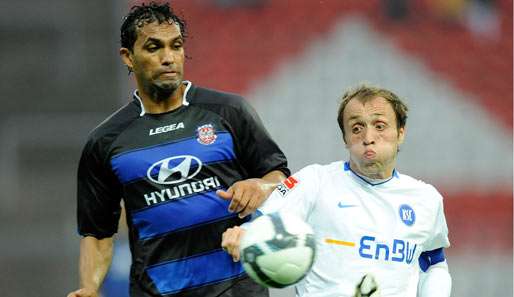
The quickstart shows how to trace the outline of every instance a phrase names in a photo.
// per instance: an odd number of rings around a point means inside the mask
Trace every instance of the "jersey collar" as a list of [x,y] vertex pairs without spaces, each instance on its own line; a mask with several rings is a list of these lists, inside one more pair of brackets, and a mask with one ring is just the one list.
[[390,181],[394,178],[395,178],[399,179],[399,175],[395,168],[394,170],[393,168],[393,172],[391,177],[386,179],[372,179],[361,175],[352,170],[350,166],[350,164],[348,161],[344,163],[344,171],[350,171],[355,177],[369,185],[374,186],[381,185],[386,183]]
[[[187,95],[192,85],[191,81],[185,80],[182,83],[186,85],[186,88],[183,95],[182,100],[182,105],[187,106],[189,105],[189,101],[187,99]],[[138,89],[135,89],[133,93],[133,97],[138,101],[141,109],[141,111],[139,115],[140,117],[144,116],[146,112],[144,108],[144,106],[138,92]]]

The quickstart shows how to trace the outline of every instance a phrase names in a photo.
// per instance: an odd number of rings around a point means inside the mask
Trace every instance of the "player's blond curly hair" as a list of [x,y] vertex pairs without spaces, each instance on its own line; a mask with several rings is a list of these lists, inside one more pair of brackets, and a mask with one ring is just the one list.
[[407,119],[408,106],[394,93],[386,89],[365,84],[362,84],[358,86],[348,89],[343,95],[341,99],[341,103],[339,107],[337,120],[343,136],[344,140],[346,143],[343,117],[344,109],[351,100],[355,98],[363,102],[379,97],[386,99],[391,105],[395,113],[396,117],[397,129],[405,127]]

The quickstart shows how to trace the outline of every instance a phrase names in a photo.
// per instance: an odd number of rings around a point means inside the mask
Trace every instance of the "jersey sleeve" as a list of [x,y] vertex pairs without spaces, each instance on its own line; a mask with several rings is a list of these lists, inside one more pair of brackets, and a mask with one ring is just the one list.
[[289,212],[306,221],[314,206],[319,187],[319,178],[315,166],[311,165],[301,170],[288,178],[278,185],[277,187],[258,210],[264,214],[268,214],[274,212]]
[[450,243],[448,237],[448,229],[445,217],[443,203],[443,199],[441,195],[437,193],[439,197],[435,215],[435,222],[433,226],[431,238],[427,242],[425,246],[425,251],[432,251],[441,248],[446,248],[450,246]]
[[250,177],[261,177],[274,170],[280,170],[287,176],[291,175],[287,165],[287,160],[284,154],[273,140],[265,128],[261,120],[255,110],[242,97],[238,109],[237,119],[238,123],[234,130],[239,144],[239,156],[240,160]]
[[77,209],[78,231],[81,236],[92,236],[100,239],[113,236],[117,231],[119,218],[121,211],[120,203],[121,199],[121,188],[116,178],[107,164],[105,164],[105,158],[102,154],[98,144],[90,139],[83,150],[79,165],[77,179]]

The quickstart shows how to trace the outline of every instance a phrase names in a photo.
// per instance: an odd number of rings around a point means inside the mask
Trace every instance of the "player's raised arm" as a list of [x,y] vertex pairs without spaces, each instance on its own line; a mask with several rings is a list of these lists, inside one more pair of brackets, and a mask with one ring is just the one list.
[[99,290],[111,263],[113,252],[113,241],[112,237],[102,239],[98,239],[90,236],[86,236],[81,239],[80,248],[79,270],[80,278],[80,289],[70,293],[66,297],[95,297],[99,296]]

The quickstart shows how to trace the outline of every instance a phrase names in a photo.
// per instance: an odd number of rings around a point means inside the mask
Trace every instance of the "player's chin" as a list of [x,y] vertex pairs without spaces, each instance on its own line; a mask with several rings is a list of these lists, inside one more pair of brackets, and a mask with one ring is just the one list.
[[381,164],[380,160],[379,160],[375,158],[371,159],[367,158],[363,158],[365,159],[362,159],[362,163],[361,164],[367,169],[375,169],[380,168],[382,164]]
[[373,174],[379,172],[383,169],[383,165],[381,161],[376,159],[372,159],[372,160],[367,159],[363,161],[363,171],[366,173]]
[[175,92],[179,87],[181,83],[181,80],[159,80],[153,82],[151,87],[152,91],[157,98],[165,99]]
[[180,85],[182,81],[181,79],[174,79],[172,80],[159,80],[154,83],[154,84],[157,88],[162,90],[173,91],[177,89]]

